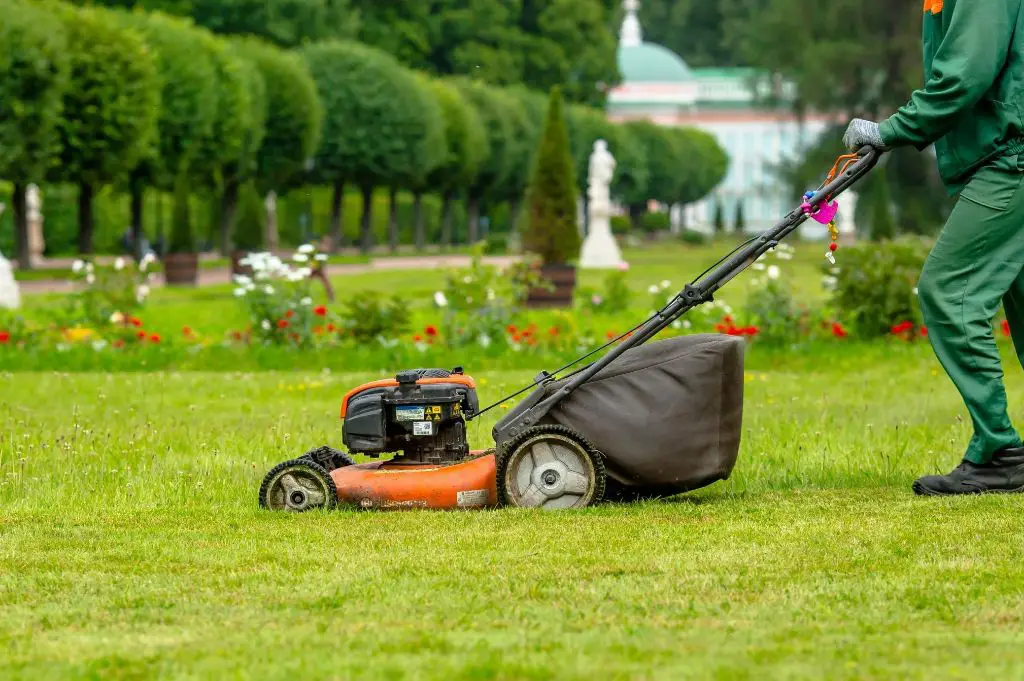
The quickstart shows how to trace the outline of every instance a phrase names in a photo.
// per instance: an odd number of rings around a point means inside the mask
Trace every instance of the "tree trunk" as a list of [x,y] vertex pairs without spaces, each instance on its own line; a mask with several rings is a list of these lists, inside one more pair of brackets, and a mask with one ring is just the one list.
[[78,220],[79,224],[78,247],[79,253],[85,255],[91,254],[93,250],[94,218],[93,208],[94,188],[91,183],[81,183],[78,199]]
[[330,235],[332,248],[332,252],[336,253],[340,251],[344,244],[343,223],[343,204],[344,190],[345,186],[343,181],[338,181],[334,184],[331,202],[331,216]]
[[516,234],[522,205],[522,201],[517,198],[511,200],[509,203],[509,212],[510,218],[509,233],[510,241],[512,236]]
[[13,189],[12,203],[15,241],[15,256],[22,270],[28,270],[32,268],[26,199],[27,184],[15,183]]
[[629,214],[631,225],[631,229],[634,231],[639,231],[643,229],[642,221],[642,217],[644,213],[645,204],[631,204],[629,207]]
[[230,257],[233,250],[232,236],[236,219],[239,188],[238,179],[231,179],[226,182],[221,198],[220,215],[220,252],[225,257]]
[[397,215],[397,196],[398,190],[395,188],[391,188],[389,196],[389,213],[388,224],[389,248],[392,253],[397,252],[399,239]]
[[365,185],[362,189],[363,208],[362,212],[360,230],[361,228],[361,252],[364,254],[369,254],[373,245],[372,222],[372,202],[373,188]]
[[145,188],[141,181],[133,177],[131,184],[130,193],[130,219],[134,257],[140,261],[143,255],[142,250],[143,218],[144,210],[143,204],[145,195]]
[[162,192],[155,192],[156,196],[157,213],[156,228],[156,242],[158,245],[158,255],[162,257],[166,252],[164,223],[165,215],[165,200]]
[[478,240],[480,215],[480,198],[471,196],[467,202],[468,238],[468,243],[472,246]]
[[417,252],[422,252],[425,247],[426,236],[425,231],[425,223],[423,209],[423,200],[422,193],[417,192],[414,196],[413,210],[413,214],[415,238],[415,247]]
[[442,250],[449,248],[452,244],[452,232],[453,196],[451,192],[447,192],[443,195],[442,210],[442,225],[441,244]]

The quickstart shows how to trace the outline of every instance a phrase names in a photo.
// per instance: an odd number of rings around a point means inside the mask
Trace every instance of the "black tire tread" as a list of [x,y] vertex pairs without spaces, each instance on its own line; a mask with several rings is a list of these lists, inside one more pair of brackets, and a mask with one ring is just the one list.
[[513,453],[525,442],[540,434],[556,434],[568,437],[579,443],[587,452],[594,466],[595,474],[595,489],[594,496],[587,506],[599,504],[603,500],[607,482],[607,474],[604,462],[604,455],[588,440],[578,432],[567,426],[550,424],[530,427],[513,439],[499,451],[496,461],[496,487],[499,504],[503,506],[509,505],[507,491],[504,485],[504,480],[508,465]]
[[[324,468],[329,472],[338,468],[355,465],[355,462],[349,454],[326,445],[310,449],[298,459],[312,462]],[[330,461],[332,465],[328,466],[322,465],[324,461]]]
[[298,466],[304,466],[310,469],[327,483],[329,493],[327,502],[323,508],[332,509],[337,505],[337,488],[328,471],[318,464],[308,459],[300,458],[282,462],[273,467],[265,476],[259,490],[259,507],[269,510],[267,502],[267,496],[272,479],[281,471],[287,468]]

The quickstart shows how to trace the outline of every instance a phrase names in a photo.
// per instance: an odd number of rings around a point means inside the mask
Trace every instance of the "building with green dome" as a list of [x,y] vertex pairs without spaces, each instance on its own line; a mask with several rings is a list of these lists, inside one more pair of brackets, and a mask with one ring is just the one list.
[[[792,113],[793,86],[776,79],[758,78],[757,70],[746,68],[714,68],[692,69],[676,54],[662,46],[644,41],[637,13],[639,0],[625,0],[625,17],[621,28],[618,52],[618,66],[623,81],[608,94],[607,116],[614,121],[645,119],[661,125],[695,127],[713,134],[728,153],[730,164],[726,178],[706,200],[673,211],[673,224],[677,229],[682,225],[701,231],[712,231],[717,204],[721,204],[727,226],[731,229],[741,204],[746,228],[752,231],[768,228],[793,208],[796,198],[777,178],[776,168],[781,161],[795,156],[812,143],[833,120],[829,115],[811,114],[799,121]],[[807,224],[807,236],[817,236],[823,230]]]

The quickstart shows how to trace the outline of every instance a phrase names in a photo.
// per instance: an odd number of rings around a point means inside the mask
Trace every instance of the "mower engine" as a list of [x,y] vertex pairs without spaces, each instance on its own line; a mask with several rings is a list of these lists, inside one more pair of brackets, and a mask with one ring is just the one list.
[[376,458],[383,454],[401,452],[396,462],[441,465],[454,463],[469,457],[469,449],[466,430],[466,418],[480,409],[474,382],[458,367],[450,372],[442,369],[421,369],[399,372],[395,378],[372,382],[358,387],[345,396],[342,404],[343,442],[350,452]]

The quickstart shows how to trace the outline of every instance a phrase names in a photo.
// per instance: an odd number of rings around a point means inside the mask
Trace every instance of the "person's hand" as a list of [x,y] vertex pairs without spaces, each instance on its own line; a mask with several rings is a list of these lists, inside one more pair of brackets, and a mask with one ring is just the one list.
[[845,146],[852,151],[856,151],[865,146],[870,146],[880,151],[888,149],[883,143],[878,123],[862,119],[854,119],[850,123],[843,137],[842,141]]

